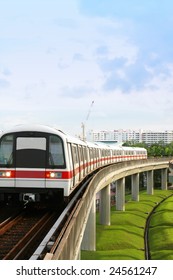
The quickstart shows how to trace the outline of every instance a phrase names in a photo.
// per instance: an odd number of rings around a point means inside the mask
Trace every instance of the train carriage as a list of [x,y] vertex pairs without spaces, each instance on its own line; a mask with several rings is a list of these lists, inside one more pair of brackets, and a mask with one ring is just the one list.
[[97,143],[89,143],[70,136],[57,129],[39,125],[19,125],[12,129],[3,133],[0,138],[0,200],[7,201],[13,198],[20,200],[34,200],[36,201],[45,200],[52,197],[59,197],[68,198],[79,183],[85,176],[97,168],[104,165],[126,160],[131,160],[145,158],[147,157],[146,150],[141,148],[134,148],[110,146]]

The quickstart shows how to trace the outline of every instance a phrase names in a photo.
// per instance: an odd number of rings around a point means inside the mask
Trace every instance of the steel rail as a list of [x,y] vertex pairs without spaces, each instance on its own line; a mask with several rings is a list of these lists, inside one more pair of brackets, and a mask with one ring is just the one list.
[[32,243],[33,243],[35,239],[44,229],[53,218],[55,216],[55,212],[51,214],[50,213],[46,213],[27,233],[7,254],[3,259],[4,260],[12,260],[22,259],[26,252],[29,248],[32,248]]
[[0,236],[4,234],[4,233],[16,224],[17,224],[17,222],[23,218],[24,213],[23,212],[15,216],[13,216],[8,218],[0,224]]

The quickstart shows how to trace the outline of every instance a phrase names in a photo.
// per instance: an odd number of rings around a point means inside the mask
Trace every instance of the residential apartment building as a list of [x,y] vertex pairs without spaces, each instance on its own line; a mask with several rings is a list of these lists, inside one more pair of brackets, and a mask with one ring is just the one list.
[[173,142],[173,131],[161,131],[141,130],[135,130],[127,129],[129,130],[117,129],[119,130],[114,130],[110,131],[108,130],[96,132],[92,131],[89,131],[87,135],[87,140],[90,141],[96,142],[117,143],[121,143],[129,141],[133,141],[138,143],[140,142],[144,142],[148,144],[163,142],[166,144]]

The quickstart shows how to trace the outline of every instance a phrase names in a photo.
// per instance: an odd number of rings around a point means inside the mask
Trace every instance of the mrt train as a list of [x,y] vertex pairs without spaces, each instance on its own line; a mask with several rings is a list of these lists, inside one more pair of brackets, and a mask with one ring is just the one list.
[[37,125],[19,125],[1,134],[0,139],[0,200],[6,202],[12,199],[19,201],[44,201],[52,197],[59,197],[68,198],[79,184],[82,179],[99,167],[113,163],[129,160],[147,159],[147,151],[143,148],[120,147],[103,144],[86,142],[70,136],[59,130],[47,126]]

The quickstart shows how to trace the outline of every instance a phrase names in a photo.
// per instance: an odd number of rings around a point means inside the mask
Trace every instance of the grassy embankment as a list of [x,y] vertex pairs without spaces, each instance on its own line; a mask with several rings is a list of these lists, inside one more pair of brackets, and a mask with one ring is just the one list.
[[164,260],[173,260],[173,197],[169,197],[171,198],[166,199],[163,203],[158,206],[155,212],[152,216],[150,223],[149,239],[149,243],[151,255],[151,259]]
[[[86,251],[82,251],[81,259],[86,260],[107,260],[111,259],[118,260],[141,260],[145,259],[144,252],[144,230],[147,216],[152,210],[155,205],[173,192],[170,190],[166,191],[160,190],[154,190],[154,195],[148,195],[145,191],[140,192],[140,202],[131,201],[130,196],[126,197],[127,202],[126,205],[126,211],[116,211],[114,206],[111,210],[111,226],[104,226],[99,224],[99,215],[97,212],[96,239],[96,252]],[[152,228],[152,232],[153,236],[151,240],[152,244],[155,238],[155,247],[160,241],[160,235],[158,236],[156,241],[154,230],[158,231],[156,228]],[[159,222],[160,217],[156,215]],[[172,239],[173,241],[173,234]]]

